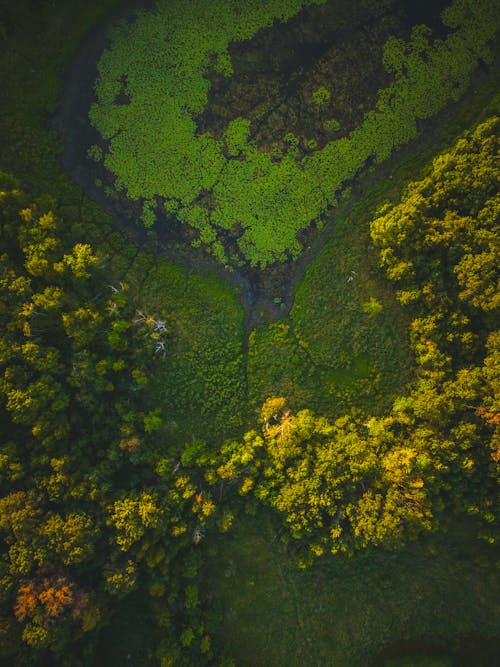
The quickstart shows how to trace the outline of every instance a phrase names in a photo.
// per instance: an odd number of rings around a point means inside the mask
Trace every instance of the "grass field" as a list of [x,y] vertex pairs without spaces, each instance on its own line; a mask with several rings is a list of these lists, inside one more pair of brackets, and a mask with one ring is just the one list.
[[[348,558],[337,556],[317,562],[305,571],[299,570],[276,536],[277,526],[270,517],[260,514],[258,518],[244,517],[231,534],[216,542],[216,552],[207,568],[207,594],[212,598],[215,615],[222,619],[217,639],[238,666],[288,666],[360,667],[368,664],[383,646],[406,640],[419,640],[449,654],[449,662],[398,663],[427,665],[460,665],[464,667],[491,667],[495,647],[488,644],[488,638],[494,637],[498,629],[500,581],[492,566],[494,557],[486,546],[478,547],[470,526],[455,526],[447,535],[433,536],[425,543],[412,545],[399,553],[375,551]],[[452,657],[460,645],[460,639],[473,637],[484,647],[484,658],[476,651],[476,661],[463,663]]]
[[194,271],[166,259],[160,259],[148,269],[145,265],[147,258],[142,257],[134,270],[135,275],[143,279],[138,298],[143,307],[164,317],[171,332],[171,346],[166,355],[161,373],[154,380],[154,390],[169,422],[172,436],[182,444],[196,438],[215,440],[234,435],[242,426],[246,388],[244,373],[243,343],[244,337],[243,310],[239,303],[239,289],[230,286],[214,273]]

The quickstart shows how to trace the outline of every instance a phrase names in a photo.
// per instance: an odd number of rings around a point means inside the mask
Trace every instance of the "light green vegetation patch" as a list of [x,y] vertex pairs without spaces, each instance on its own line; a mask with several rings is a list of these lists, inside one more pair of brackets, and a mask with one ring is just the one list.
[[[248,122],[237,118],[228,128],[224,139],[217,140],[208,132],[198,134],[194,119],[206,106],[209,83],[203,74],[214,59],[218,70],[230,75],[231,65],[227,51],[229,42],[247,40],[260,28],[272,25],[274,19],[285,21],[309,3],[296,0],[241,4],[228,0],[158,2],[155,12],[139,12],[135,23],[121,22],[111,33],[112,46],[102,54],[96,86],[97,101],[90,111],[90,120],[102,136],[105,146],[104,164],[116,177],[116,187],[142,203],[144,224],[153,224],[160,200],[166,211],[198,232],[195,243],[204,243],[221,262],[228,259],[221,234],[228,231],[237,237],[240,254],[253,266],[260,266],[301,253],[297,233],[319,219],[336,200],[336,193],[343,183],[354,176],[370,157],[381,163],[397,148],[417,135],[416,121],[433,115],[464,92],[479,58],[490,60],[487,46],[497,29],[497,6],[494,0],[456,0],[443,12],[443,22],[453,30],[444,40],[431,40],[430,29],[417,25],[409,42],[390,37],[384,48],[384,65],[394,76],[393,84],[380,92],[376,107],[366,114],[361,125],[347,137],[332,141],[313,155],[297,160],[294,142],[280,161],[257,149],[248,133]],[[127,104],[116,102],[121,94],[127,94]]]
[[[243,204],[248,197],[244,192],[251,181],[254,200],[275,199],[280,187],[278,178],[274,190],[266,191],[267,177],[271,168],[270,156],[258,156],[240,132],[242,148],[250,153],[245,160],[229,163],[224,156],[224,146],[207,133],[197,136],[193,115],[202,111],[206,103],[209,84],[202,74],[214,55],[223,71],[231,70],[226,50],[230,40],[247,40],[260,28],[272,25],[275,19],[285,20],[297,13],[306,2],[300,0],[274,1],[266,3],[237,3],[225,0],[159,2],[155,13],[140,12],[132,26],[122,21],[112,33],[112,50],[104,52],[99,63],[100,77],[96,85],[98,103],[91,109],[90,120],[110,144],[105,160],[106,167],[117,175],[117,188],[126,190],[129,198],[145,200],[146,223],[150,220],[156,194],[165,198],[167,210],[177,212],[180,219],[199,230],[201,241],[211,245],[214,253],[222,258],[222,246],[216,239],[214,224],[230,230],[241,216],[240,210],[227,210],[243,193]],[[218,205],[210,216],[208,204],[194,201],[212,189]],[[234,129],[228,128],[228,152],[242,149],[234,143]],[[131,104],[118,105],[114,102],[124,86]],[[282,174],[281,182],[286,182],[287,163],[276,167]],[[270,243],[272,230],[267,228],[267,238],[262,241]],[[227,192],[227,183],[232,185],[232,192]]]

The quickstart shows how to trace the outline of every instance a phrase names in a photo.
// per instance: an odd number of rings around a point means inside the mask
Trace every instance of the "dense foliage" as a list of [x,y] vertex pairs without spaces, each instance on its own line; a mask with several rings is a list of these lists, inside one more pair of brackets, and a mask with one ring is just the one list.
[[[90,120],[102,137],[102,145],[93,146],[90,156],[103,162],[116,178],[114,186],[132,199],[143,202],[143,222],[150,227],[159,209],[173,215],[196,231],[193,243],[206,245],[221,262],[228,259],[223,240],[225,231],[236,235],[240,255],[250,264],[262,266],[301,253],[297,233],[319,219],[328,207],[336,204],[336,193],[344,182],[354,177],[370,157],[380,163],[395,149],[416,136],[416,121],[432,116],[463,94],[479,59],[490,60],[488,45],[497,29],[496,3],[491,0],[468,2],[456,0],[444,11],[443,20],[451,31],[447,38],[430,41],[431,31],[424,26],[415,27],[408,43],[391,37],[384,46],[384,65],[395,80],[380,93],[376,106],[348,136],[333,140],[308,158],[297,159],[298,137],[287,134],[288,150],[280,156],[258,150],[250,134],[250,121],[241,117],[230,121],[224,139],[215,139],[208,131],[198,134],[194,116],[204,111],[210,82],[202,74],[212,58],[221,72],[230,77],[231,65],[227,50],[230,40],[245,40],[277,17],[285,21],[307,3],[296,2],[234,5],[230,2],[210,3],[160,2],[153,13],[141,12],[133,24],[122,22],[113,30],[111,49],[104,51],[99,64],[99,78],[96,84],[97,101],[90,111]],[[207,27],[202,40],[197,27],[200,23]]]
[[[155,599],[162,600],[164,640],[158,647],[159,654],[177,650],[168,630],[167,611],[180,594],[184,601],[181,573],[174,581],[171,562],[180,549],[191,544],[214,508],[207,498],[196,501],[196,485],[176,461],[179,451],[169,444],[149,378],[160,370],[173,342],[168,322],[134,307],[126,284],[108,285],[105,259],[80,240],[81,226],[60,220],[51,209],[55,202],[46,197],[33,202],[21,192],[15,180],[2,175],[0,207],[1,263],[0,298],[1,337],[0,342],[0,400],[4,414],[0,427],[0,498],[2,635],[1,656],[17,653],[21,640],[32,649],[32,657],[42,659],[48,650],[53,659],[63,660],[69,642],[73,644],[106,621],[114,602],[139,586]],[[203,628],[195,625],[185,646],[192,644],[196,633],[209,651]],[[196,590],[191,586],[191,600],[184,603],[191,609],[197,608]],[[97,635],[83,641],[89,653]],[[77,664],[73,655],[68,664]]]

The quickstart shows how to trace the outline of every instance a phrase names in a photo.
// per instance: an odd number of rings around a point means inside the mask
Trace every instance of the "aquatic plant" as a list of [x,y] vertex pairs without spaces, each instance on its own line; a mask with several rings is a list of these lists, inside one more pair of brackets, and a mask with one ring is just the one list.
[[[229,77],[233,69],[227,49],[230,42],[250,39],[258,29],[271,26],[275,20],[286,21],[313,0],[274,0],[264,3],[237,3],[233,0],[160,0],[153,12],[139,11],[134,23],[120,22],[111,33],[111,48],[104,51],[98,64],[99,76],[95,86],[97,101],[90,110],[90,120],[109,146],[103,157],[105,167],[116,176],[116,188],[135,200],[143,202],[143,221],[148,226],[154,223],[158,199],[163,200],[167,210],[196,231],[195,244],[202,244],[223,262],[228,260],[221,235],[228,231],[236,237],[241,254],[251,265],[260,267],[298,255],[302,249],[296,234],[320,219],[329,206],[334,206],[339,189],[363,167],[369,158],[381,163],[394,150],[417,136],[417,120],[428,119],[464,93],[479,59],[489,60],[488,43],[496,32],[498,23],[495,0],[454,0],[442,16],[451,31],[445,39],[432,40],[430,28],[416,25],[408,42],[392,37],[385,43],[383,63],[395,80],[381,92],[375,108],[366,113],[362,123],[347,136],[331,141],[313,154],[298,160],[293,141],[282,159],[256,148],[250,137],[250,121],[240,117],[230,123],[222,140],[206,132],[198,133],[194,117],[206,108],[209,83],[203,72],[215,61],[215,69]],[[319,88],[315,94],[320,105],[328,88]],[[117,104],[118,95],[126,93],[129,104]]]

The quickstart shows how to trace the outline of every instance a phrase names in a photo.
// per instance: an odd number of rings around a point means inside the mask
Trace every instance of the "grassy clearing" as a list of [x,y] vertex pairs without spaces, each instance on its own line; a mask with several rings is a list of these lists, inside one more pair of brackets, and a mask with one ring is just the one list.
[[[250,335],[248,366],[249,400],[256,412],[267,397],[284,396],[294,411],[307,407],[327,416],[338,416],[349,412],[353,409],[375,410],[383,408],[384,404],[381,385],[384,379],[384,369],[377,368],[365,350],[361,350],[357,357],[353,359],[348,368],[340,368],[324,363],[317,364],[301,339],[297,338],[290,320],[259,327]],[[349,346],[345,346],[345,353],[349,355]]]
[[342,217],[335,221],[335,235],[310,265],[297,290],[295,302],[291,315],[298,340],[309,353],[312,363],[327,370],[323,372],[329,385],[324,383],[324,390],[318,400],[322,410],[328,412],[328,405],[337,403],[347,411],[351,405],[380,412],[385,409],[393,396],[405,385],[410,375],[410,360],[406,331],[406,320],[391,291],[376,270],[376,258],[370,243],[368,225],[362,220]]
[[[433,538],[426,543],[412,545],[400,553],[375,551],[348,559],[338,556],[315,563],[310,569],[304,571],[297,569],[276,536],[272,518],[261,514],[258,518],[244,517],[230,536],[220,539],[208,568],[209,594],[212,598],[215,615],[222,619],[217,639],[238,666],[262,665],[283,666],[303,665],[353,667],[369,664],[372,657],[384,646],[400,640],[426,638],[452,654],[457,646],[459,637],[493,637],[498,629],[495,616],[500,610],[498,605],[499,579],[492,566],[493,556],[485,546],[477,548],[470,526],[455,527],[448,535]],[[451,662],[458,665],[490,665],[478,655],[475,663]]]
[[242,425],[246,387],[244,377],[243,339],[244,315],[238,300],[239,291],[210,272],[192,272],[184,266],[162,258],[154,263],[146,256],[139,256],[132,273],[143,282],[138,287],[138,300],[144,310],[165,319],[171,333],[171,346],[168,350],[161,371],[154,381],[154,389],[162,406],[173,437],[183,443],[194,438],[223,438],[233,434]]
[[315,372],[304,349],[299,346],[287,320],[258,328],[251,333],[249,338],[248,365],[248,381],[250,402],[256,413],[266,398],[273,396],[286,396],[294,409],[311,404],[314,398],[316,380]]

